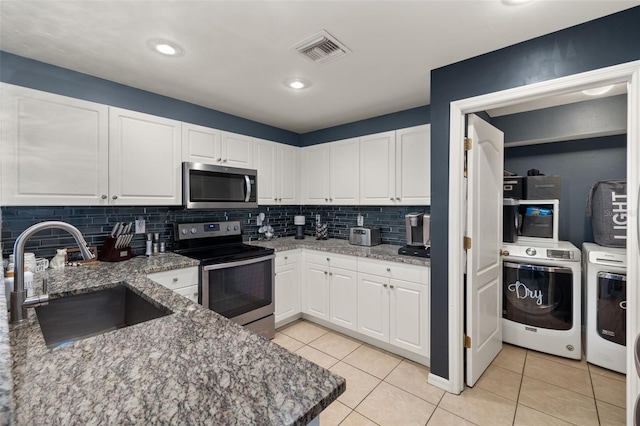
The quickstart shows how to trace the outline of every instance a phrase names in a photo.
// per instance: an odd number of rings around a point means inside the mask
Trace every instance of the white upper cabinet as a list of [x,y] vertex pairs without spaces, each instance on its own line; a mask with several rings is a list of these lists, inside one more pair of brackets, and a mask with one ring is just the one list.
[[223,131],[189,123],[183,123],[182,138],[182,161],[195,162],[200,163],[249,169],[253,169],[253,142],[251,137]]
[[430,125],[422,125],[409,128],[366,136],[361,138],[360,147],[360,205],[405,205],[430,204]]
[[114,205],[172,205],[181,204],[181,122],[133,111],[111,107],[109,111],[109,175],[110,203]]
[[396,200],[405,205],[425,204],[430,205],[431,201],[430,190],[430,124],[398,130],[396,132]]
[[303,159],[304,195],[304,202],[307,204],[324,204],[328,203],[329,185],[329,151],[328,144],[321,144],[303,148]]
[[339,141],[303,148],[304,180],[304,203],[309,204],[328,204],[343,205],[358,204],[359,200],[359,138],[346,139],[348,140]]
[[222,161],[221,142],[221,131],[214,129],[188,123],[182,123],[182,161],[209,164],[218,164]]
[[249,169],[253,169],[253,141],[250,136],[242,135],[223,131],[221,135],[221,155],[220,160],[217,164],[234,167]]
[[108,106],[2,83],[0,89],[2,116],[0,127],[1,180],[2,184],[0,204],[5,205],[98,205],[108,200]]
[[396,152],[395,147],[396,136],[395,131],[391,131],[382,133],[361,137],[360,146],[360,204],[379,205],[392,205],[397,204],[395,197],[395,174],[396,170],[395,159]]
[[277,204],[289,205],[294,204],[298,204],[298,156],[299,148],[279,143],[254,138],[254,159],[253,163],[258,172],[258,203],[262,205]]

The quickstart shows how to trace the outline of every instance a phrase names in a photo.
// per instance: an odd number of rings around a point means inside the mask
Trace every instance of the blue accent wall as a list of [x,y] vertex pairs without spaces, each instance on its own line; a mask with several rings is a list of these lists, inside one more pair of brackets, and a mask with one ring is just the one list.
[[587,198],[591,187],[597,182],[603,180],[626,179],[626,150],[627,146],[626,135],[612,136],[509,148],[505,148],[505,169],[526,177],[527,170],[536,168],[546,175],[558,175],[561,179],[561,194],[559,204],[559,239],[571,242],[580,249],[583,242],[594,242],[590,219],[586,217]]
[[299,134],[218,111],[135,88],[74,71],[0,51],[0,81],[7,83],[127,109],[200,125],[217,129],[279,142],[295,146],[299,146]]
[[430,107],[427,105],[403,111],[332,127],[300,135],[300,146],[307,146],[371,134],[430,123]]
[[449,379],[448,322],[448,248],[449,142],[449,102],[597,69],[640,59],[640,6],[625,11],[460,62],[431,71],[431,160],[432,182],[432,192],[431,315],[431,373]]

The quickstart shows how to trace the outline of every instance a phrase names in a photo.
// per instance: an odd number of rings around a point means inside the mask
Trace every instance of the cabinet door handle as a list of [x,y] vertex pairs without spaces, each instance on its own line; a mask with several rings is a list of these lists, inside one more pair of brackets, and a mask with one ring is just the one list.
[[332,276],[332,272],[329,272],[329,276]]
[[328,261],[330,261],[330,258],[328,257],[325,259]]
[[221,158],[217,158],[216,160],[217,162],[221,162],[223,160]]
[[114,200],[115,200],[119,197],[117,195],[113,195],[112,198]]
[[225,159],[224,158],[223,163],[226,163],[227,161],[227,159]]
[[391,270],[388,266],[386,269],[387,272],[390,272]]
[[394,198],[392,197],[389,198],[391,199],[389,200],[394,201]]
[[285,256],[284,259],[287,260],[288,258],[288,256]]
[[397,201],[401,201],[401,198],[397,197],[396,198]]
[[175,277],[174,276],[173,281],[175,283],[179,281],[179,278]]
[[329,199],[325,198],[325,202],[328,202],[328,200]]
[[104,194],[100,197],[104,200],[105,199],[107,199],[107,195],[104,195]]
[[394,285],[390,285],[390,288],[393,289],[394,287]]
[[383,284],[383,287],[386,288],[387,288],[388,285],[387,284]]
[[332,200],[332,198],[329,198],[330,203]]

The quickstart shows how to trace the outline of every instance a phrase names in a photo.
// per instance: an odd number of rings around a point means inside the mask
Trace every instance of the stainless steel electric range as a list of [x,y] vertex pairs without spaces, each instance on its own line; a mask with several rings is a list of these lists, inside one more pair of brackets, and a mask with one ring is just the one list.
[[199,284],[199,304],[216,312],[267,338],[273,338],[275,331],[274,308],[274,250],[262,247],[247,245],[242,242],[242,229],[240,221],[226,221],[177,224],[175,228],[174,252],[200,261]]

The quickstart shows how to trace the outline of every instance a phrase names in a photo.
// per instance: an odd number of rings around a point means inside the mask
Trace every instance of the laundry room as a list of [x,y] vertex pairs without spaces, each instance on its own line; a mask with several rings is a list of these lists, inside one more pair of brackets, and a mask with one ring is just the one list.
[[590,363],[622,374],[626,374],[626,188],[627,166],[627,98],[625,85],[617,85],[598,95],[579,92],[560,99],[546,98],[539,103],[487,111],[483,118],[504,132],[503,281],[503,342],[570,359],[585,359]]

